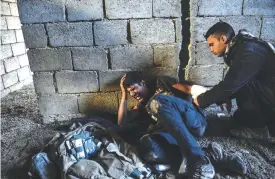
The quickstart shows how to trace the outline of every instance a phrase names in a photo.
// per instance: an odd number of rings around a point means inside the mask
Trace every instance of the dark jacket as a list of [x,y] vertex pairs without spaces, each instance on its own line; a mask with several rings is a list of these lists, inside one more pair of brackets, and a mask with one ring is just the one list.
[[[273,111],[275,115],[275,56],[272,50],[264,43],[249,39],[243,39],[239,38],[236,42],[230,49],[224,61],[230,66],[229,70],[224,79],[224,80],[210,90],[198,96],[198,101],[199,105],[203,108],[208,106],[214,103],[218,104],[222,103],[228,99],[236,98],[239,108],[252,108],[247,110],[252,110],[258,106],[260,106],[272,111]],[[248,101],[254,105],[253,107],[244,104]]]

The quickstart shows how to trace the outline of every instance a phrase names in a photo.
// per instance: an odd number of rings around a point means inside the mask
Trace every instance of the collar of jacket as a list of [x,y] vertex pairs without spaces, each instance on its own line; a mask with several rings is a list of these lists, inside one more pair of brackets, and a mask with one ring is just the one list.
[[226,49],[225,53],[223,57],[224,57],[224,62],[225,60],[226,65],[230,66],[230,62],[231,63],[229,59],[228,60],[228,56],[232,48],[236,43],[238,40],[242,39],[247,38],[251,39],[255,37],[255,36],[250,33],[246,30],[244,29],[240,29],[242,30],[239,30],[238,34],[232,38],[232,39],[229,43]]

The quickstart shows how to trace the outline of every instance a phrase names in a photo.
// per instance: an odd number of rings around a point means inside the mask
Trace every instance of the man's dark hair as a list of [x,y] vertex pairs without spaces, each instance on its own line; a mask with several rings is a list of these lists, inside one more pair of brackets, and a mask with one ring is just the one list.
[[135,83],[139,83],[143,80],[142,75],[140,72],[137,72],[133,71],[135,72],[130,72],[126,73],[126,77],[124,82],[124,86],[127,87]]
[[212,35],[216,35],[218,36],[225,35],[229,41],[235,36],[235,33],[233,28],[228,23],[220,21],[221,22],[219,22],[215,24],[210,28],[208,30],[204,36],[206,39],[206,41],[208,37]]

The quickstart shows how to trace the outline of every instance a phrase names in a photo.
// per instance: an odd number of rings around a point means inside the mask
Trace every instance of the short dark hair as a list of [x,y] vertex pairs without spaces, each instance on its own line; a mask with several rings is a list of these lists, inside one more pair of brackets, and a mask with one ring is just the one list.
[[207,40],[210,35],[224,35],[228,38],[229,42],[235,35],[234,28],[233,30],[232,26],[225,22],[221,21],[215,24],[210,28],[208,30],[204,36],[206,39]]
[[126,73],[126,77],[124,82],[124,86],[127,87],[135,83],[140,83],[143,79],[142,74],[139,72],[134,71],[132,72],[128,72]]

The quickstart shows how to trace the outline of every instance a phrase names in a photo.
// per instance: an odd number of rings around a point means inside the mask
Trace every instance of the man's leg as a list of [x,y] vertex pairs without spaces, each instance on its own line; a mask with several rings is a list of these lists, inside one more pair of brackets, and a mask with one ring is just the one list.
[[179,99],[173,96],[168,96],[160,94],[154,97],[154,99],[149,102],[147,109],[150,113],[154,115],[164,127],[166,131],[170,133],[176,140],[180,148],[182,155],[186,154],[188,158],[188,165],[193,166],[191,170],[193,169],[192,175],[196,178],[196,177],[203,176],[210,178],[214,176],[214,169],[210,162],[206,157],[205,153],[201,149],[199,144],[193,135],[189,132],[189,128],[192,132],[199,136],[202,135],[205,129],[206,122],[203,115],[196,110],[192,104]]

